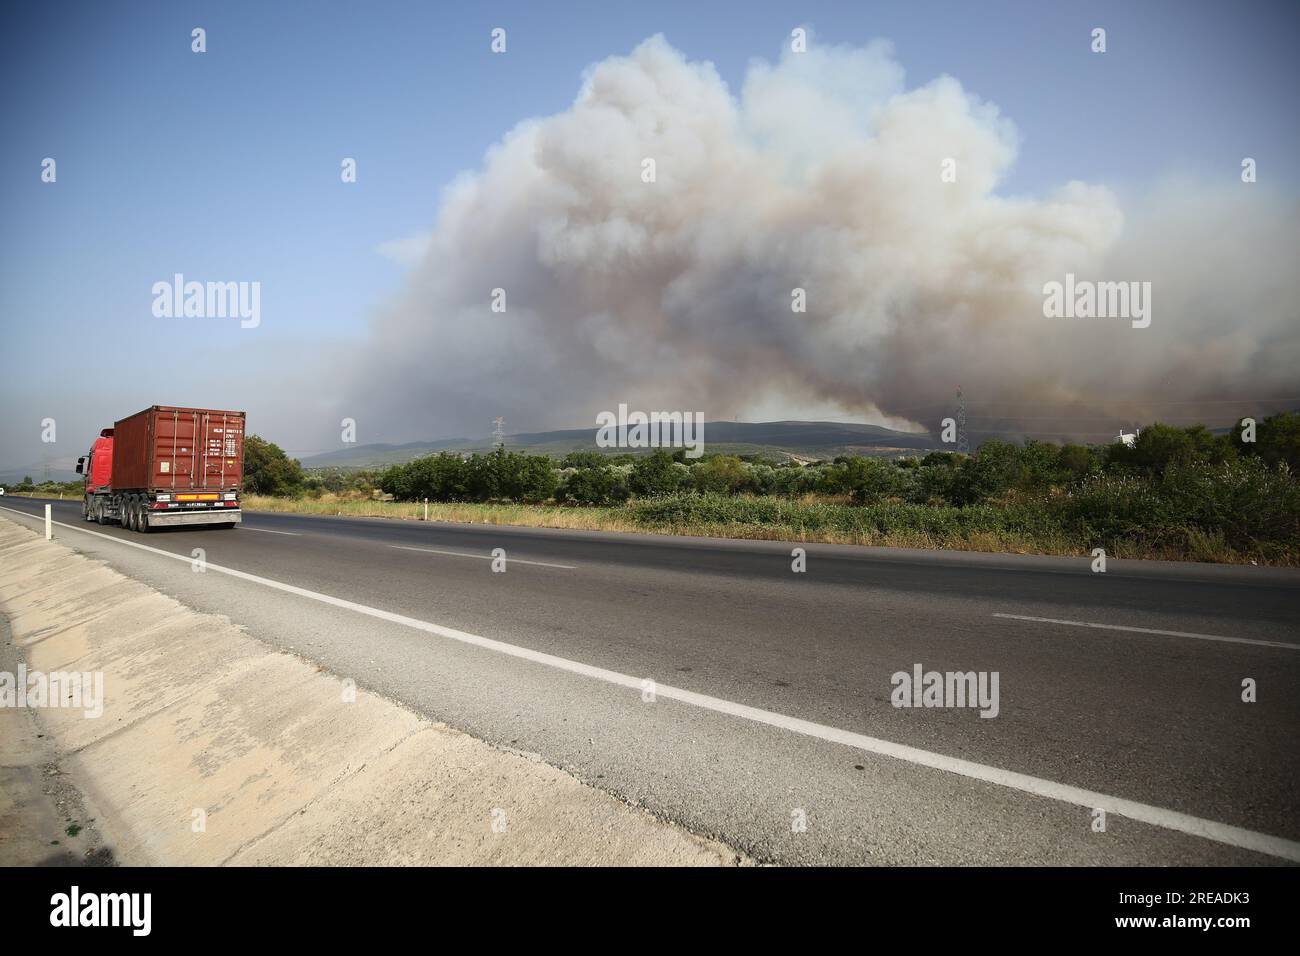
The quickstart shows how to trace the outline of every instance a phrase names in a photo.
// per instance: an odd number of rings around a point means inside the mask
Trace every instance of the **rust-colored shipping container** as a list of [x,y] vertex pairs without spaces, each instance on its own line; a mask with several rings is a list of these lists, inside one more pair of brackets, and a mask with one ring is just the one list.
[[173,491],[239,491],[242,485],[245,412],[161,406],[153,406],[115,423],[113,430],[112,487],[117,491],[131,490],[152,492]]

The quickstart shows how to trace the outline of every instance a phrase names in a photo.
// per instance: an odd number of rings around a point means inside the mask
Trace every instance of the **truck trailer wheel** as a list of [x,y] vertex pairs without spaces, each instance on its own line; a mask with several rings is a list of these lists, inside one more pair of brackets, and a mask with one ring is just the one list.
[[135,496],[129,496],[125,499],[123,513],[123,524],[129,530],[136,531],[138,518],[137,507],[137,501]]
[[150,523],[149,525],[150,513],[149,504],[148,500],[141,498],[139,505],[139,510],[137,520],[137,531],[146,534],[150,532]]

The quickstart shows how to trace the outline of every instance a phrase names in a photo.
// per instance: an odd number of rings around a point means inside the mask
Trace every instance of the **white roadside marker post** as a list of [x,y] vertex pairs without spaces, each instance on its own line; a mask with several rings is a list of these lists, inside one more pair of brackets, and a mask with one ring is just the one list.
[[45,527],[45,540],[52,540],[52,524],[51,505],[47,503],[44,507]]
[[424,500],[424,520],[426,523],[429,519],[428,514],[428,499],[427,496]]

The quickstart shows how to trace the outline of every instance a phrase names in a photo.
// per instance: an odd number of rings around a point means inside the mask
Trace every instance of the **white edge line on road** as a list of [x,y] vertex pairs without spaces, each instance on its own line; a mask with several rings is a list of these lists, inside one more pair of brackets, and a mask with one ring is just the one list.
[[[393,548],[402,550],[431,553],[459,557],[493,560],[494,556],[445,550],[406,546],[389,545]],[[537,561],[514,558],[507,558],[508,563],[524,564],[562,569],[575,570],[577,566],[571,566]]]
[[303,533],[295,532],[288,532],[269,529],[265,529],[252,527],[245,524],[241,521],[240,526],[242,531],[243,530],[255,531],[265,533],[271,533],[285,535],[299,536]]
[[[657,696],[880,755],[1090,809],[1097,808],[1144,823],[1295,862],[1300,862],[1300,842],[1188,815],[1179,812],[936,753],[662,684],[655,684]],[[233,569],[207,563],[206,569],[295,595],[517,658],[603,681],[641,693],[643,679],[397,614]],[[56,525],[190,564],[191,558],[111,535],[55,521]],[[39,516],[0,506],[8,511],[39,520]]]
[[1300,650],[1300,644],[1237,637],[1213,635],[1138,627],[1047,618],[1001,613],[994,613],[992,617],[1020,621],[1051,624],[1167,636],[1230,643]]

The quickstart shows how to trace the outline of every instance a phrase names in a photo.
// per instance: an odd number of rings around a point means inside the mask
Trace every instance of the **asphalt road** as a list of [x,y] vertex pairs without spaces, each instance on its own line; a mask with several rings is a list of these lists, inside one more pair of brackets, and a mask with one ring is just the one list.
[[[807,571],[792,572],[791,544],[251,513],[239,529],[167,530],[146,535],[81,523],[79,502],[55,502],[58,538],[202,610],[225,614],[256,636],[493,744],[535,754],[575,776],[765,860],[783,863],[886,864],[1256,864],[1300,861],[1300,572],[1109,560],[1106,574],[1093,573],[1091,559],[1023,557],[806,545]],[[894,707],[892,674],[924,670],[998,674],[997,716],[985,718],[974,707]],[[0,505],[36,516],[44,502],[5,496]],[[264,580],[190,568],[195,547],[209,563]],[[183,556],[185,563],[120,544],[117,538]],[[505,549],[506,573],[492,571],[495,548]],[[1246,678],[1256,682],[1256,701],[1241,700]],[[264,581],[309,590],[311,595],[286,592]],[[1110,808],[1099,832],[1094,807]]]

